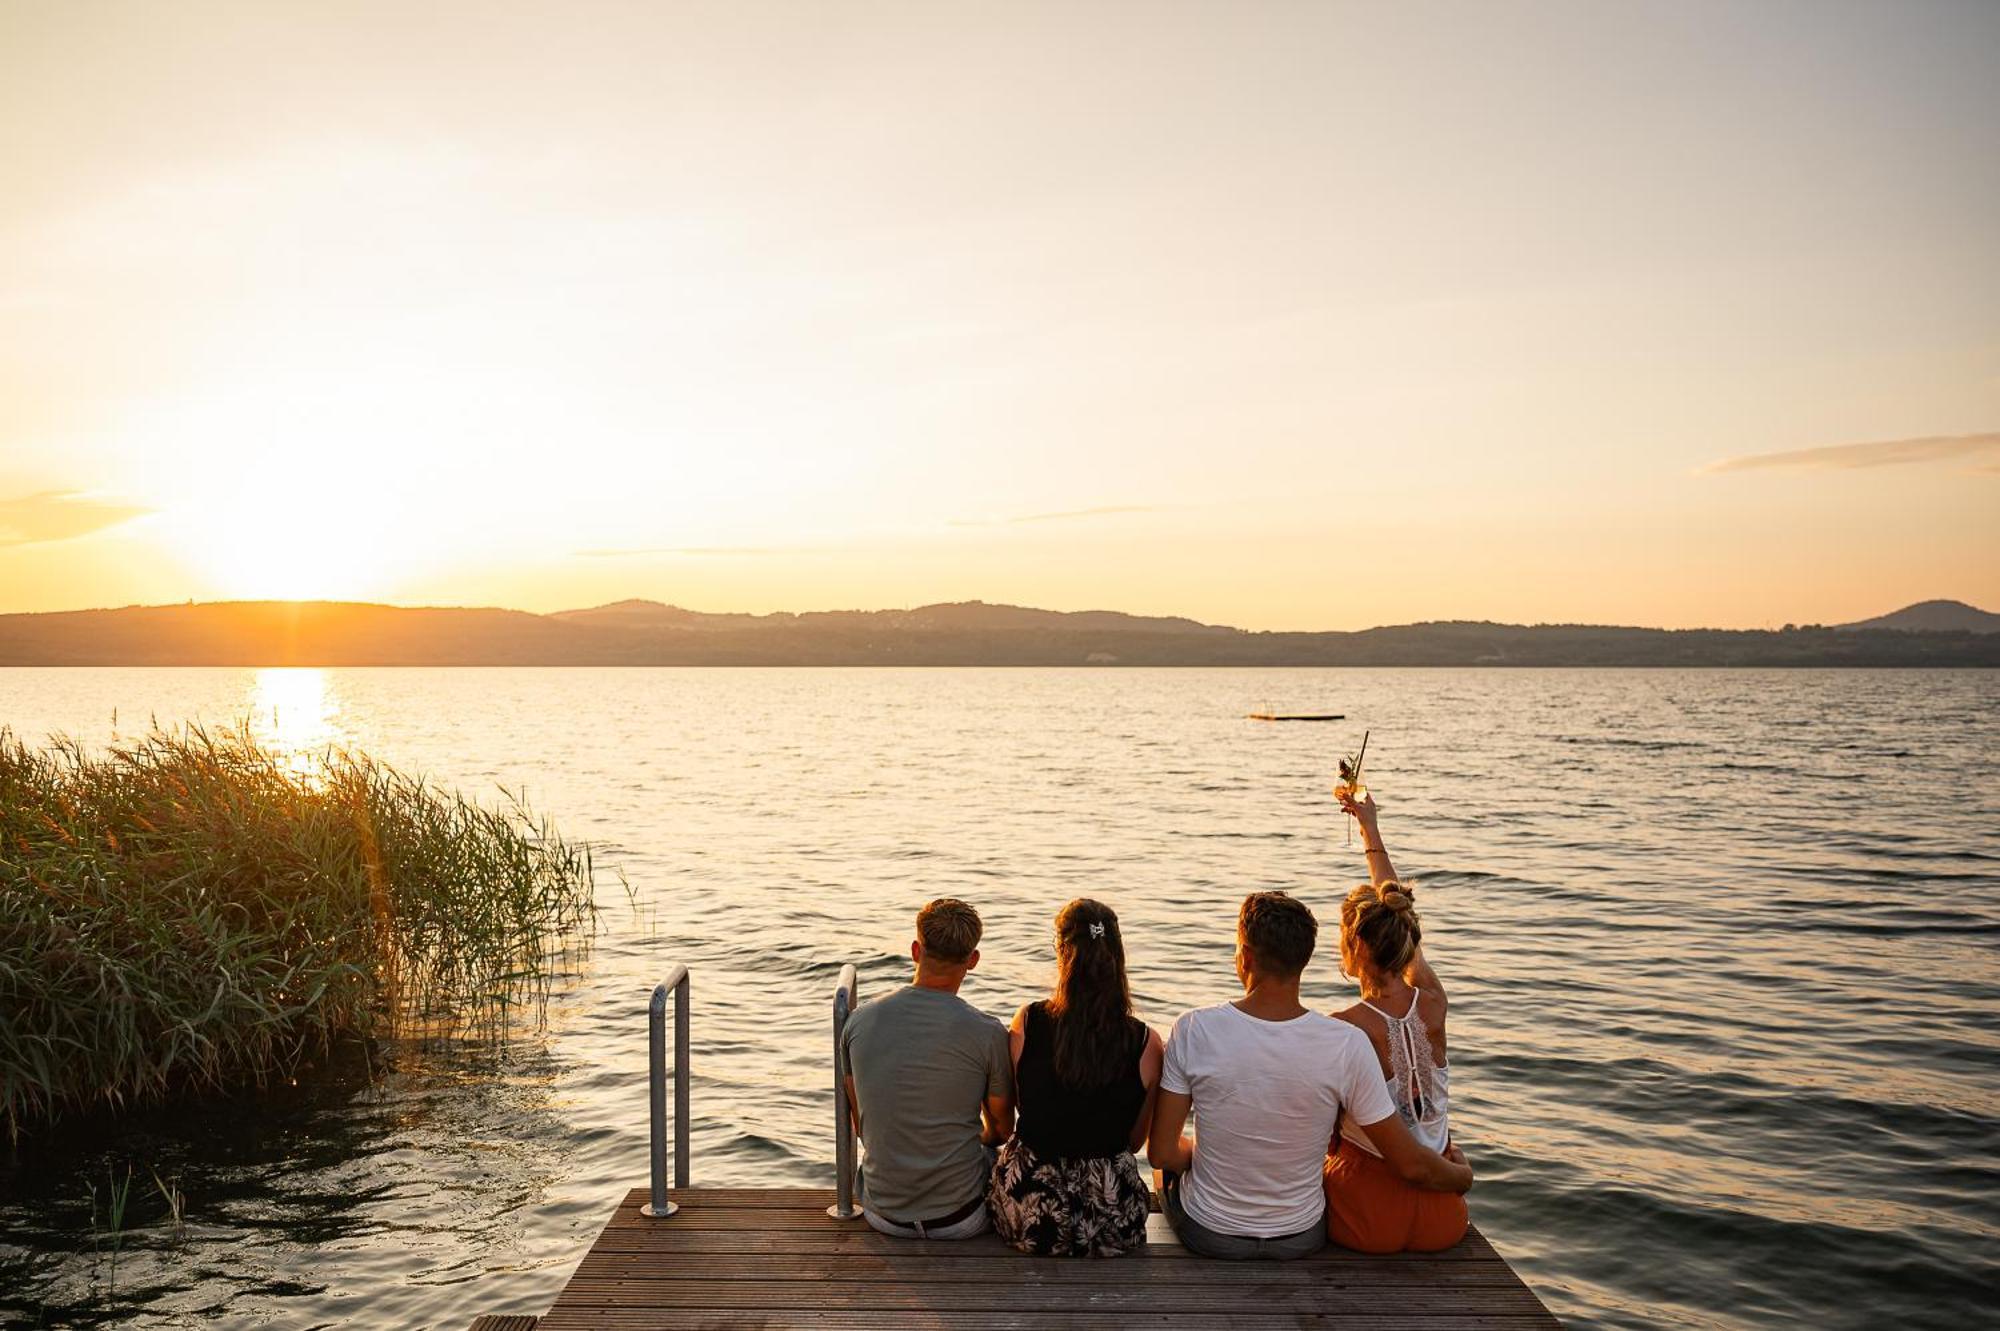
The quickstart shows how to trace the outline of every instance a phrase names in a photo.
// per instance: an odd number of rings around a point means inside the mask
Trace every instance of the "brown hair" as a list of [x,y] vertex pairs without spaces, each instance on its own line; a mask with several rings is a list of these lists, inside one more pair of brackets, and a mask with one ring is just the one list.
[[1341,911],[1343,939],[1359,950],[1385,974],[1400,974],[1413,958],[1421,941],[1421,924],[1413,902],[1414,889],[1391,879],[1378,887],[1370,882],[1356,887],[1344,900]]
[[1313,952],[1317,935],[1317,921],[1310,909],[1303,903],[1282,892],[1269,891],[1250,894],[1244,901],[1239,914],[1238,941],[1256,962],[1256,969],[1277,978],[1290,978],[1302,972]]
[[963,964],[979,944],[983,931],[981,919],[973,907],[959,899],[947,897],[931,900],[917,914],[917,933],[928,958],[950,965]]
[[1074,1088],[1100,1087],[1129,1072],[1135,1027],[1121,935],[1115,911],[1093,899],[1081,898],[1069,902],[1055,918],[1057,977],[1051,998],[1045,1004],[1054,1026],[1054,1070],[1059,1083]]

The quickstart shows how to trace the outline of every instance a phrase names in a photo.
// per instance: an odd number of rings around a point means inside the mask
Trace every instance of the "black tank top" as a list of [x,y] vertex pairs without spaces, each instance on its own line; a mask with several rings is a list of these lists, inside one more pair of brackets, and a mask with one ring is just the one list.
[[1016,1073],[1018,1112],[1017,1133],[1033,1152],[1044,1159],[1106,1157],[1130,1150],[1130,1135],[1146,1094],[1139,1067],[1146,1040],[1145,1026],[1131,1019],[1130,1040],[1121,1073],[1103,1086],[1081,1090],[1062,1084],[1055,1071],[1055,1027],[1044,1003],[1034,1003],[1027,1008],[1023,1046]]

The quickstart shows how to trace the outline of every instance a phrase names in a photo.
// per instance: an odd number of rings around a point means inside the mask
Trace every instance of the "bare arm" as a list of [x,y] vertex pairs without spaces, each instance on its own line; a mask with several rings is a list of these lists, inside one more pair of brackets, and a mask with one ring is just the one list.
[[1147,1091],[1130,1136],[1130,1149],[1135,1153],[1145,1146],[1149,1137],[1159,1091],[1158,1086],[1163,1064],[1164,1045],[1158,1033],[1149,1029],[1140,1062],[1140,1076]]
[[1378,810],[1371,793],[1364,792],[1360,797],[1341,796],[1342,809],[1355,818],[1360,829],[1371,884],[1379,888],[1385,883],[1397,880],[1395,870],[1380,834],[1378,824]]
[[1012,1095],[986,1096],[982,1105],[984,1128],[981,1137],[982,1144],[996,1146],[1005,1142],[1014,1133],[1015,1107]]
[[997,1147],[1013,1135],[1016,1107],[1016,1068],[1025,1037],[1025,1009],[1016,1014],[1014,1025],[1007,1033],[1004,1044],[998,1041],[989,1046],[985,1092],[981,1105],[982,1123],[981,1144]]
[[[1365,793],[1358,799],[1343,797],[1341,802],[1344,810],[1355,817],[1360,829],[1371,883],[1378,888],[1389,882],[1400,882],[1380,832],[1378,822],[1378,810],[1371,793]],[[1402,978],[1413,987],[1432,990],[1442,995],[1444,991],[1441,980],[1430,966],[1419,947],[1413,959],[1405,969]]]
[[1444,988],[1441,980],[1430,966],[1419,945],[1410,963],[1405,968],[1403,976],[1405,982],[1417,989],[1434,991],[1442,998],[1444,994]]
[[1392,1115],[1378,1122],[1360,1126],[1383,1158],[1405,1181],[1424,1189],[1463,1194],[1471,1189],[1474,1175],[1462,1152],[1452,1145],[1442,1155],[1419,1143],[1398,1116]]
[[1157,1091],[1148,1142],[1148,1158],[1151,1165],[1162,1170],[1184,1172],[1191,1166],[1195,1147],[1194,1137],[1183,1132],[1191,1109],[1192,1099],[1189,1094],[1161,1089]]

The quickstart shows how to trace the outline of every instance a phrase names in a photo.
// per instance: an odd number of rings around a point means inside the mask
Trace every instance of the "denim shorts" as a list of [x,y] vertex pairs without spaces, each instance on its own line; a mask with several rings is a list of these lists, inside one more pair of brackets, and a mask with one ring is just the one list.
[[1224,1234],[1210,1229],[1187,1215],[1179,1196],[1180,1174],[1162,1172],[1162,1206],[1169,1222],[1184,1248],[1198,1255],[1225,1260],[1293,1260],[1311,1255],[1325,1245],[1327,1239],[1323,1218],[1308,1229],[1292,1234],[1265,1238]]

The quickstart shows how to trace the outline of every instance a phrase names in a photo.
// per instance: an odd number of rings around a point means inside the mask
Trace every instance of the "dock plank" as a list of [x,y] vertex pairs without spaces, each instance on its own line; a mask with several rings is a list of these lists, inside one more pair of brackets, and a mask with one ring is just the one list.
[[1304,1313],[1326,1311],[1329,1298],[1346,1297],[1358,1308],[1390,1300],[1400,1313],[1422,1314],[1472,1311],[1532,1315],[1541,1305],[1524,1285],[1446,1288],[1419,1285],[1368,1289],[1327,1281],[1309,1283],[1277,1282],[1227,1286],[1185,1282],[1167,1286],[1078,1284],[1066,1286],[896,1278],[892,1280],[834,1280],[803,1282],[680,1280],[576,1280],[565,1288],[560,1302],[571,1307],[732,1308],[748,1311],[777,1311],[800,1307],[831,1307],[849,1310],[976,1312],[999,1308],[1022,1312],[1122,1313],[1136,1315],[1156,1312],[1213,1314],[1240,1311],[1248,1302],[1265,1312]]
[[[844,1229],[820,1231],[794,1229],[781,1232],[759,1232],[740,1229],[686,1228],[677,1239],[673,1251],[692,1254],[763,1253],[794,1253],[804,1255],[871,1254],[885,1256],[907,1255],[910,1241],[888,1237],[850,1222]],[[1476,1232],[1455,1248],[1438,1253],[1373,1256],[1336,1251],[1309,1260],[1394,1263],[1484,1261],[1501,1260]],[[1188,1253],[1172,1238],[1163,1218],[1157,1216],[1149,1230],[1149,1245],[1118,1262],[1180,1260],[1204,1263],[1208,1260]],[[939,1260],[1002,1256],[1020,1258],[993,1238],[990,1248],[984,1239],[927,1245],[925,1255]],[[606,1252],[656,1253],[662,1251],[656,1236],[644,1230],[605,1230],[592,1251]],[[679,1224],[682,1215],[665,1223]],[[1108,1265],[1103,1261],[1085,1264]]]
[[1151,1217],[1147,1247],[1120,1259],[1040,1259],[1016,1253],[991,1235],[967,1241],[922,1243],[877,1234],[860,1221],[827,1217],[831,1189],[687,1189],[674,1193],[680,1212],[662,1221],[640,1214],[646,1193],[635,1189],[621,1201],[538,1329],[572,1331],[577,1328],[817,1327],[829,1331],[894,1331],[949,1327],[977,1331],[1100,1330],[1138,1324],[1170,1331],[1266,1331],[1279,1327],[1318,1327],[1334,1331],[1393,1325],[1420,1331],[1517,1331],[1559,1324],[1477,1230],[1447,1253],[1370,1256],[1332,1248],[1297,1262],[1216,1262],[1187,1253],[1158,1214]]
[[659,1254],[591,1251],[577,1268],[574,1280],[685,1279],[694,1270],[711,1279],[794,1280],[876,1279],[949,1280],[1059,1285],[1153,1285],[1163,1283],[1242,1284],[1276,1282],[1311,1284],[1329,1280],[1358,1285],[1405,1285],[1415,1283],[1456,1286],[1517,1283],[1518,1279],[1504,1262],[1441,1261],[1418,1264],[1363,1259],[1330,1263],[1220,1263],[1190,1255],[1177,1260],[1143,1260],[1136,1253],[1125,1259],[1083,1260],[1030,1260],[996,1245],[977,1255],[938,1257],[867,1253],[801,1255],[780,1253],[729,1254],[725,1261],[711,1261],[710,1255],[669,1267]]
[[722,1309],[659,1310],[582,1308],[571,1314],[554,1310],[539,1322],[539,1331],[581,1331],[592,1327],[629,1328],[633,1331],[697,1331],[805,1327],[836,1331],[1078,1331],[1109,1331],[1132,1326],[1179,1331],[1272,1331],[1276,1328],[1322,1328],[1326,1331],[1382,1331],[1386,1328],[1407,1328],[1411,1331],[1519,1331],[1559,1325],[1551,1318],[1458,1314],[1440,1317],[1407,1315],[1390,1305],[1363,1312],[1295,1314],[1176,1314],[1149,1312],[1143,1314],[1025,1313],[1006,1311],[901,1313],[800,1307],[775,1313]]

